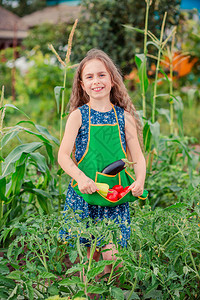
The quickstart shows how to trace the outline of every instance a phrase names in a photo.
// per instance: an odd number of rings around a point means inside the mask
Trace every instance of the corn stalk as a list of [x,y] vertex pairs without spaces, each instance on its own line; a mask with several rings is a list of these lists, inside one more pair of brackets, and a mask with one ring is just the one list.
[[162,45],[163,36],[164,32],[164,28],[166,20],[167,12],[165,12],[161,28],[161,33],[159,42],[159,46],[157,62],[156,67],[155,79],[154,86],[153,100],[152,115],[152,123],[156,122],[155,121],[156,102],[157,92],[158,76],[159,69],[161,56],[162,49],[161,45]]
[[[2,91],[1,95],[0,108],[1,109],[0,114],[0,177],[2,174],[2,147],[1,142],[3,134],[3,122],[5,114],[5,112],[6,108],[3,108],[4,94],[4,86],[2,86]],[[2,199],[0,199],[0,219],[4,218],[3,217],[3,207],[4,203]]]
[[[146,7],[145,22],[144,39],[144,51],[145,59],[145,63],[146,65],[147,57],[147,44],[148,28],[148,22],[149,10],[151,3],[152,5],[152,0],[145,0],[146,2]],[[143,117],[146,118],[146,103],[145,88],[144,81],[142,81],[142,95],[143,111]]]
[[[59,112],[60,96],[60,92],[61,94],[61,101],[60,120],[60,142],[61,142],[63,134],[63,121],[64,117],[65,101],[66,77],[67,79],[67,70],[77,66],[77,65],[70,66],[70,59],[72,44],[74,34],[78,21],[78,19],[76,19],[73,26],[69,36],[68,42],[68,46],[66,56],[64,62],[61,58],[57,52],[54,48],[52,44],[49,44],[49,47],[56,56],[58,60],[64,68],[64,75],[63,82],[63,86],[59,87],[55,87],[54,91],[56,96],[56,92],[57,90],[58,94],[56,98],[58,110]],[[61,184],[61,175],[59,175],[59,181],[58,179],[59,185],[59,193],[61,196],[62,191]],[[59,196],[58,210],[60,213],[61,209],[61,200]]]

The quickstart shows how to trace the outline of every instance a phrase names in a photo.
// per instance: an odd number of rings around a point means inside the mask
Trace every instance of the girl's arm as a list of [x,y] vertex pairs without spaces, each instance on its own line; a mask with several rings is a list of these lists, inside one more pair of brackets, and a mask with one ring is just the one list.
[[136,180],[135,181],[130,187],[131,190],[133,195],[137,197],[142,195],[144,189],[144,185],[146,173],[146,163],[139,142],[137,134],[136,125],[135,120],[131,114],[125,111],[125,133],[127,146],[130,157],[131,155],[131,160],[137,164],[134,164],[134,171],[136,176]]
[[76,139],[77,134],[82,122],[81,117],[81,113],[79,109],[77,109],[71,113],[68,118],[66,125],[64,134],[58,153],[58,162],[61,167],[66,173],[77,181],[79,189],[82,193],[87,193],[91,194],[97,190],[97,188],[93,180],[86,176],[76,165],[73,161],[70,156]]

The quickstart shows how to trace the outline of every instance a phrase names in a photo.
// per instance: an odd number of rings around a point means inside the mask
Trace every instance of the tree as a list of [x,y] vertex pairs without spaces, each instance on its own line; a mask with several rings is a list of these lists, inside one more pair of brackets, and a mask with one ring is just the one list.
[[[122,25],[127,24],[142,29],[144,28],[146,5],[145,1],[127,0],[82,0],[81,4],[83,8],[83,12],[82,17],[79,21],[79,25],[76,30],[74,41],[72,57],[73,61],[80,61],[85,55],[88,50],[94,47],[102,49],[114,59],[118,64],[124,73],[129,72],[134,62],[134,54],[143,51],[143,34],[135,31],[129,31]],[[163,16],[165,11],[167,11],[167,20],[166,25],[168,28],[178,23],[180,0],[153,0],[150,7],[149,24],[148,28],[157,36],[159,36]]]
[[21,17],[29,14],[33,12],[41,9],[46,6],[46,0],[15,0],[17,1],[9,0],[0,0],[0,5],[16,14],[17,15]]

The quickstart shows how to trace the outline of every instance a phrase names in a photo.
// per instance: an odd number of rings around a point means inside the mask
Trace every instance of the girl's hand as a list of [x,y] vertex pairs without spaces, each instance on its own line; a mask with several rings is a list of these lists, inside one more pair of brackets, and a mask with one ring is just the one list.
[[144,188],[144,184],[143,184],[140,182],[136,180],[135,181],[135,182],[130,185],[129,190],[131,190],[133,196],[138,197],[142,195],[143,193]]
[[97,191],[98,190],[96,186],[94,181],[90,178],[85,175],[83,175],[83,177],[82,175],[78,181],[78,187],[81,193],[86,194],[91,194]]

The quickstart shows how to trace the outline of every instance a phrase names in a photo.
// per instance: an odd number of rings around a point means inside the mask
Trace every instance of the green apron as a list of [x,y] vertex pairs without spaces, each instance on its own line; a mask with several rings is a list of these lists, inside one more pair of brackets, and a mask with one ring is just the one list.
[[[89,107],[89,127],[88,142],[86,150],[84,154],[78,164],[78,168],[85,173],[86,177],[87,176],[96,182],[103,183],[107,183],[111,189],[115,185],[121,184],[123,187],[130,186],[135,180],[125,169],[115,175],[102,174],[101,171],[105,167],[114,161],[119,160],[123,158],[127,158],[127,155],[123,148],[121,138],[119,125],[116,111],[113,105],[112,106],[115,114],[116,122],[115,124],[91,124],[91,119],[90,115],[91,111],[90,104]],[[133,202],[139,198],[144,200],[148,197],[148,192],[144,190],[142,197],[134,197],[130,191],[122,198],[115,202],[107,199],[103,196],[97,191],[92,194],[82,194],[78,188],[78,184],[73,178],[71,185],[77,193],[78,195],[82,196],[85,201],[92,205],[107,206],[111,207],[127,202]]]

